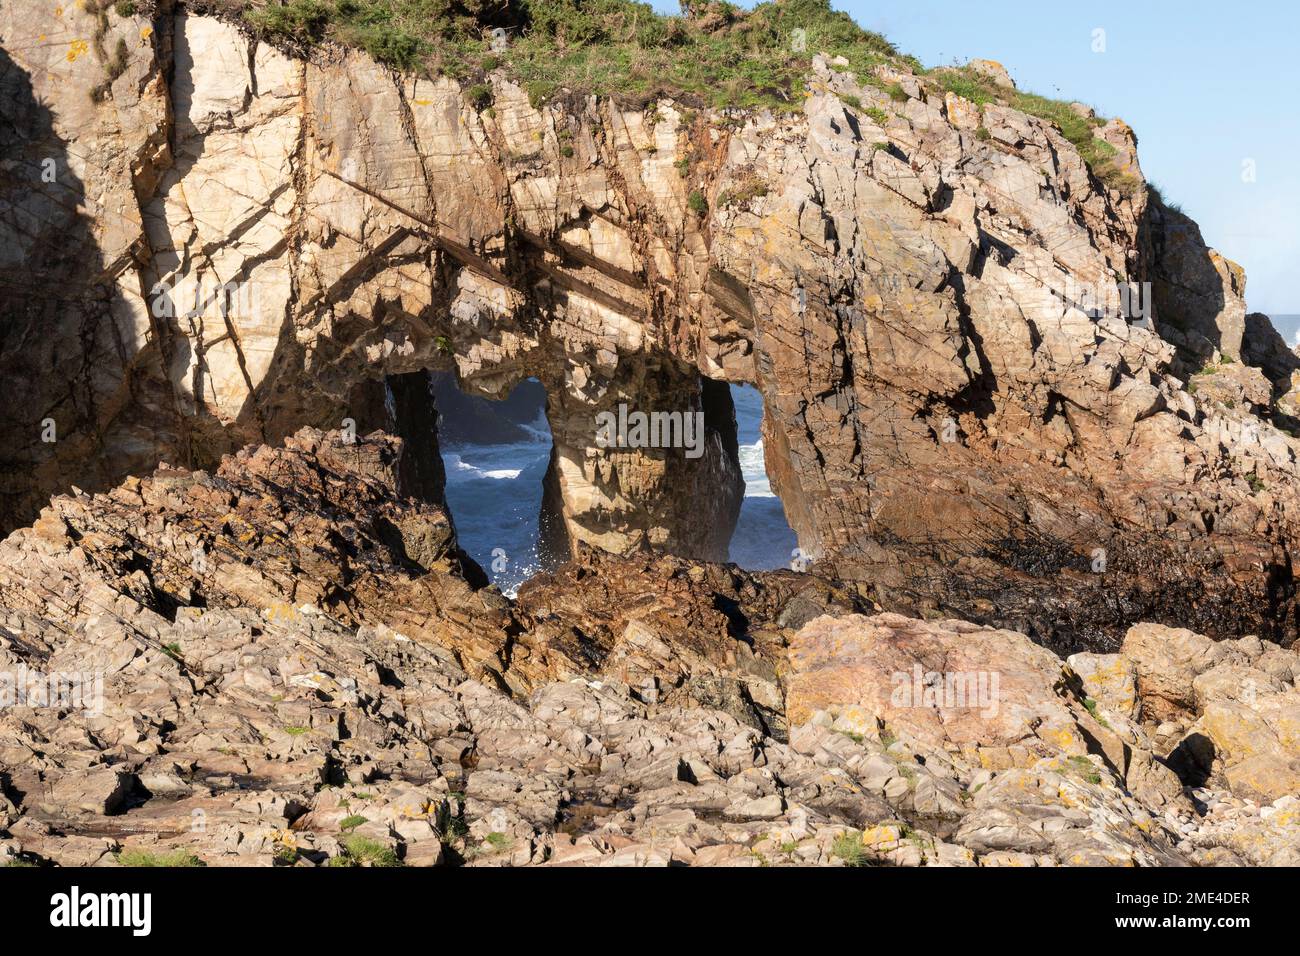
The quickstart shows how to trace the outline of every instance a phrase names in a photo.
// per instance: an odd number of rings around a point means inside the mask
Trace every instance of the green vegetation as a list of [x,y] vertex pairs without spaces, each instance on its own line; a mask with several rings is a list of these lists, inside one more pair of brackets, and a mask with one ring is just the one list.
[[[367,50],[376,60],[398,69],[475,81],[491,69],[502,68],[525,87],[536,104],[565,89],[644,103],[663,95],[702,106],[795,110],[801,106],[809,64],[818,51],[846,58],[852,71],[864,76],[879,63],[913,64],[880,35],[860,28],[846,13],[831,10],[829,0],[772,0],[747,11],[725,1],[694,5],[689,15],[665,16],[636,0],[525,0],[509,5],[478,0],[296,0],[266,5],[245,0],[239,15],[261,36],[301,52],[328,40]],[[493,51],[490,30],[507,29],[508,47]]]
[[1183,214],[1183,209],[1178,203],[1170,201],[1164,196],[1161,187],[1153,182],[1147,182],[1149,201],[1157,204],[1175,213]]
[[352,830],[369,821],[363,816],[354,814],[346,817],[341,820],[339,825],[341,830],[347,831]]
[[124,39],[118,38],[111,55],[107,51],[104,44],[110,28],[110,23],[107,11],[111,6],[119,16],[131,16],[135,11],[135,5],[131,3],[114,3],[110,0],[85,0],[83,8],[96,19],[90,43],[96,60],[105,66],[105,79],[89,89],[88,93],[92,102],[99,103],[108,98],[113,82],[125,72],[129,64],[129,50]]
[[509,846],[512,842],[511,838],[506,834],[499,832],[490,832],[486,838],[488,843],[497,849],[501,849]]
[[[445,846],[462,840],[469,834],[468,826],[462,818],[453,812],[450,800],[441,803],[438,809],[435,826]],[[457,799],[459,810],[460,798],[455,794],[448,794],[453,799]]]
[[962,97],[981,107],[998,101],[998,87],[972,70],[961,68],[947,68],[935,74],[942,89]]
[[862,107],[861,100],[859,96],[848,94],[843,94],[839,97],[843,103],[850,108],[856,111],[860,111]]
[[138,849],[128,849],[116,854],[116,860],[122,867],[200,867],[205,865],[196,855],[184,850],[177,850],[165,853],[152,853]]
[[273,854],[273,859],[275,863],[283,866],[292,866],[297,862],[298,856],[298,851],[296,847],[285,844],[280,844],[276,848]]
[[850,830],[836,836],[833,841],[831,850],[832,855],[844,861],[847,866],[858,867],[869,865],[869,857],[860,831]]
[[888,120],[888,114],[878,107],[870,107],[862,111],[878,125],[884,127]]
[[1084,700],[1084,705],[1094,719],[1104,727],[1111,729],[1108,721],[1099,712],[1099,706],[1097,701],[1093,697],[1089,697]]
[[306,734],[310,731],[308,727],[291,725],[283,728],[285,733],[291,736],[301,736]]
[[377,841],[351,834],[340,841],[343,853],[330,859],[330,867],[352,867],[359,866],[382,867],[396,867],[401,865],[394,850]]
[[691,210],[697,214],[704,215],[708,210],[708,203],[702,192],[698,190],[694,190],[689,194],[688,201],[688,205]]
[[1095,766],[1086,756],[1078,755],[1068,757],[1068,768],[1078,774],[1087,782],[1094,785],[1098,785],[1102,782],[1102,778]]
[[466,100],[477,110],[484,110],[492,104],[492,88],[483,82],[469,86],[465,91]]
[[[1114,164],[1115,148],[1094,134],[1104,121],[1075,112],[1069,103],[999,85],[966,66],[927,71],[915,58],[900,53],[885,37],[857,26],[848,14],[831,9],[829,0],[768,0],[747,11],[725,0],[692,1],[681,16],[662,15],[638,0],[444,0],[229,0],[230,7],[260,37],[304,55],[321,43],[334,42],[361,49],[389,67],[428,76],[447,75],[465,84],[467,97],[477,110],[491,108],[491,88],[482,80],[497,69],[522,85],[535,108],[563,92],[609,96],[627,105],[643,105],[665,96],[691,107],[796,111],[802,107],[812,57],[821,52],[838,59],[834,69],[855,74],[860,83],[875,86],[899,103],[909,98],[901,83],[884,81],[873,73],[878,65],[914,72],[927,93],[951,91],[982,107],[999,102],[1052,123],[1079,151],[1096,176],[1110,186],[1129,192],[1140,182]],[[505,30],[506,45],[493,47],[492,30]],[[841,97],[850,109],[862,108],[858,96]]]
[[1105,120],[1080,114],[1066,101],[1052,99],[998,84],[968,67],[951,67],[929,73],[943,91],[955,93],[980,107],[995,103],[1004,105],[1044,120],[1057,128],[1065,139],[1074,145],[1092,172],[1108,186],[1130,193],[1141,184],[1136,177],[1122,172],[1114,162],[1118,150],[1095,134],[1095,130],[1105,124]]
[[907,93],[900,83],[895,82],[887,85],[884,90],[894,102],[902,103],[907,101],[909,97]]
[[1208,362],[1192,374],[1195,376],[1212,376],[1221,371],[1227,366],[1234,364],[1235,360],[1229,355],[1221,353],[1219,362]]

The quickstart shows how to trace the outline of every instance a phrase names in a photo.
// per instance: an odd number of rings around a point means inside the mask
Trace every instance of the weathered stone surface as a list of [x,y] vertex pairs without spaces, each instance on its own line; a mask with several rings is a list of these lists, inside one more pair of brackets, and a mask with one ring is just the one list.
[[[1217,645],[1200,635],[1152,626],[1133,627],[1121,655],[1076,655],[1065,664],[1021,635],[953,621],[919,621],[892,614],[818,617],[791,640],[787,694],[792,746],[806,753],[838,733],[845,742],[831,749],[846,753],[860,747],[881,752],[849,762],[861,786],[884,797],[903,817],[971,851],[981,865],[1163,865],[1189,861],[1275,863],[1294,858],[1300,835],[1287,811],[1295,790],[1297,687],[1238,663],[1207,664],[1204,657],[1216,649],[1238,661],[1266,654],[1257,638]],[[1158,733],[1155,717],[1172,700],[1183,701],[1195,723],[1180,736]],[[962,701],[945,698],[945,689],[969,685],[982,673],[988,693]],[[1170,668],[1171,682],[1142,681],[1159,665]],[[1210,834],[1231,832],[1238,819],[1244,829],[1218,845]],[[1241,810],[1226,818],[1211,811],[1221,803]],[[1167,660],[1152,659],[1168,638]],[[1206,850],[1230,846],[1217,858]],[[1213,789],[1191,790],[1209,780]]]
[[[213,475],[167,468],[103,494],[56,497],[35,525],[0,543],[0,661],[5,671],[96,674],[103,694],[73,702],[30,700],[0,709],[0,857],[73,865],[111,865],[140,853],[174,861],[189,854],[210,865],[1014,865],[1293,862],[1300,833],[1289,795],[1297,750],[1297,654],[1250,638],[1218,645],[1190,632],[1173,635],[1169,683],[1148,681],[1162,630],[1136,627],[1127,644],[1139,658],[1066,663],[1017,632],[862,611],[852,593],[807,573],[752,574],[665,555],[623,559],[591,552],[526,584],[517,602],[505,601],[458,552],[439,508],[400,493],[409,459],[400,440],[375,433],[348,445],[341,434],[304,430],[278,449],[259,446],[224,459]],[[1181,723],[1156,728],[1152,716],[1177,699]],[[1138,674],[1136,707],[1125,695],[1133,681],[1098,678]],[[977,699],[946,700],[961,685]],[[948,684],[984,673],[984,683]]]
[[[0,709],[0,859],[111,866],[122,852],[192,853],[211,865],[1135,865],[1297,863],[1300,761],[1293,542],[1297,539],[1296,357],[1259,316],[1245,315],[1243,270],[1206,247],[1194,222],[1147,197],[1132,130],[1118,118],[1098,127],[1121,177],[1104,183],[1053,125],[1003,105],[977,110],[924,76],[881,68],[895,96],[817,58],[801,113],[724,118],[664,101],[638,108],[567,96],[542,106],[496,75],[491,112],[472,108],[458,82],[399,76],[352,50],[301,62],[212,18],[162,5],[153,18],[0,4],[0,124],[11,130],[0,191],[0,374],[20,397],[0,410],[0,541],[0,669],[88,675],[103,697],[73,706],[30,700]],[[441,370],[482,396],[539,378],[555,443],[541,514],[547,570],[507,602],[459,550],[446,508],[427,373]],[[740,504],[732,382],[761,389],[768,472],[817,574],[751,574],[697,560],[722,557]],[[596,416],[626,410],[703,417],[697,447],[600,447]],[[1140,317],[1088,295],[1149,281],[1154,293]],[[84,36],[128,52],[113,83]]]
[[1184,628],[1173,628],[1145,623],[1132,626],[1125,636],[1121,652],[1137,671],[1137,681],[1144,715],[1151,720],[1166,720],[1194,713],[1196,709],[1196,693],[1194,683],[1198,676],[1221,663],[1245,660],[1229,643],[1219,643]]
[[1069,656],[1067,664],[1080,677],[1085,693],[1103,706],[1116,711],[1132,721],[1140,717],[1139,699],[1137,686],[1138,672],[1131,660],[1119,654],[1098,654],[1086,652]]
[[859,734],[884,732],[897,737],[918,738],[957,750],[997,753],[999,762],[1021,764],[1050,752],[1085,753],[1084,739],[1075,733],[1074,718],[1052,687],[1060,679],[1058,658],[1014,632],[992,630],[961,622],[928,623],[889,613],[869,618],[854,616],[818,618],[801,629],[791,644],[787,705],[793,724],[805,723],[818,711],[829,711],[838,726]]
[[[1288,556],[1297,514],[1295,441],[1269,421],[1284,408],[1294,366],[1244,314],[1242,270],[1206,248],[1192,222],[1146,197],[1133,132],[1118,119],[1098,128],[1131,190],[1102,183],[1054,126],[1005,106],[988,105],[978,137],[968,110],[945,100],[934,79],[893,70],[901,101],[818,58],[802,113],[726,120],[664,101],[640,110],[569,96],[535,108],[522,89],[494,75],[491,111],[472,109],[457,82],[397,76],[355,51],[300,62],[211,17],[161,10],[155,18],[110,16],[104,44],[127,43],[128,65],[96,105],[84,95],[105,67],[69,46],[96,29],[89,12],[70,6],[62,17],[9,5],[0,10],[5,118],[20,134],[15,157],[28,179],[5,187],[2,371],[29,399],[0,410],[4,462],[0,528],[28,524],[53,491],[103,490],[162,461],[212,469],[223,452],[348,419],[403,434],[412,418],[365,417],[383,380],[430,370],[454,371],[465,389],[498,397],[530,375],[544,383],[555,446],[543,512],[544,553],[555,564],[589,546],[625,555],[644,547],[700,558],[722,558],[741,495],[726,382],[752,382],[764,393],[767,468],[806,553],[880,605],[922,616],[936,611],[1031,632],[1065,650],[1108,650],[1137,619],[1187,625],[1210,635],[1291,637],[1294,593]],[[700,457],[678,448],[599,448],[595,415],[619,408],[705,415]],[[1152,281],[1154,312],[1141,320],[1081,293]],[[1191,374],[1228,358],[1237,366],[1197,385]],[[37,181],[42,156],[56,159],[58,184]],[[11,38],[36,30],[49,42],[19,50]],[[843,94],[886,116],[847,109]],[[1006,71],[974,64],[1002,83]]]

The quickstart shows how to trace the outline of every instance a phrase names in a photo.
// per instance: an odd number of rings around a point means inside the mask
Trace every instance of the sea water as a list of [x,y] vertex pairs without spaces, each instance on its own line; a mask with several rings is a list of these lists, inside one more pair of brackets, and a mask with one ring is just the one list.
[[[463,444],[442,448],[446,477],[446,495],[461,547],[473,557],[507,596],[514,596],[520,584],[538,571],[538,519],[542,496],[542,483],[550,460],[551,436],[543,414],[528,428],[528,441],[497,444]],[[738,426],[739,458],[746,491],[730,548],[730,560],[749,570],[764,570],[790,566],[798,542],[766,477],[760,428],[763,404],[757,390],[746,386],[732,386]]]
[[764,449],[760,430],[763,408],[761,396],[754,387],[732,385],[731,390],[737,418],[739,449],[738,456],[745,484],[745,491],[740,514],[730,545],[729,559],[747,570],[768,570],[791,566],[794,559],[797,540],[786,519],[781,501],[771,489],[765,470]]

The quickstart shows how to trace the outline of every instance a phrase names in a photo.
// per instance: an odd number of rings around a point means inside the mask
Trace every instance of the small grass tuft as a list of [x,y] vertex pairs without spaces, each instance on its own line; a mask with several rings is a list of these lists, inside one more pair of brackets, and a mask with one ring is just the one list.
[[482,111],[491,106],[493,100],[492,89],[489,85],[480,83],[468,87],[465,91],[465,96],[471,107],[478,111]]
[[183,849],[160,853],[153,853],[140,849],[127,849],[117,853],[115,859],[120,866],[142,868],[165,867],[200,867],[205,865],[197,856]]
[[1086,756],[1074,755],[1068,758],[1069,768],[1074,771],[1087,782],[1094,785],[1100,785],[1103,779],[1095,766]]
[[844,861],[846,866],[855,867],[869,866],[869,856],[860,831],[850,830],[836,836],[833,841],[831,849],[832,855]]
[[1084,700],[1084,706],[1095,720],[1103,726],[1110,730],[1110,726],[1106,719],[1099,712],[1099,706],[1097,701],[1093,697],[1089,697]]
[[340,843],[343,852],[330,860],[330,867],[397,867],[401,864],[394,850],[377,841],[357,835],[351,835],[343,838]]

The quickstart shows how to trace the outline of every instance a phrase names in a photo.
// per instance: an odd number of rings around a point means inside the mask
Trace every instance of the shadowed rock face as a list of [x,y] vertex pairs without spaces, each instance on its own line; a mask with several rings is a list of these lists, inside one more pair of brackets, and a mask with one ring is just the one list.
[[[1289,390],[1290,363],[1252,340],[1241,269],[1206,249],[1191,221],[1099,182],[1053,126],[1000,105],[979,111],[909,75],[892,77],[908,95],[901,103],[820,61],[803,112],[794,118],[689,116],[669,102],[634,112],[594,98],[532,107],[521,88],[494,77],[492,111],[473,110],[455,82],[396,76],[354,51],[318,63],[294,60],[207,16],[111,17],[107,45],[125,39],[130,63],[98,107],[83,93],[104,71],[93,55],[66,56],[90,15],[22,12],[0,7],[0,45],[39,28],[51,42],[12,56],[5,81],[19,93],[0,105],[27,163],[43,149],[62,151],[90,204],[75,222],[47,219],[37,240],[6,224],[16,254],[2,263],[1,306],[27,323],[4,339],[3,372],[21,368],[29,399],[4,411],[4,528],[27,524],[50,493],[75,485],[97,491],[158,461],[211,468],[223,452],[353,417],[365,382],[430,370],[454,371],[465,390],[501,398],[528,376],[543,382],[555,445],[542,524],[554,560],[594,547],[623,556],[645,547],[704,559],[724,556],[742,489],[732,437],[706,382],[751,382],[764,393],[767,470],[805,553],[883,607],[1011,625],[1063,650],[1113,643],[1139,617],[1188,625],[1217,636],[1254,632],[1289,641],[1296,631],[1291,547],[1296,535],[1295,441],[1270,423]],[[598,448],[595,416],[622,406],[641,411],[705,412],[711,426],[700,458],[673,448]],[[39,247],[81,230],[92,253],[61,264],[57,278],[78,300],[38,320],[46,296],[16,296]],[[1152,282],[1153,321],[1132,324],[1110,306],[1090,316],[1077,289]],[[1099,130],[1140,180],[1133,133],[1116,120]],[[43,418],[56,419],[59,441],[40,441]],[[402,434],[411,419],[375,423]]]

